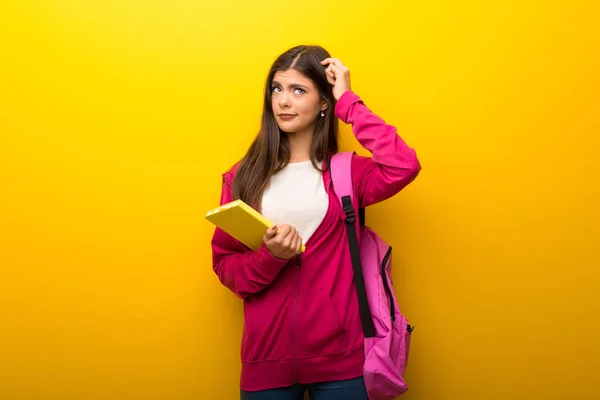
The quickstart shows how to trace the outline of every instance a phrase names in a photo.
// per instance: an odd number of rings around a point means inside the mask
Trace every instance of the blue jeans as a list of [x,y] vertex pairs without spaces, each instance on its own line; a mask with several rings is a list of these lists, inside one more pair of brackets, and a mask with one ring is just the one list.
[[241,390],[241,400],[303,400],[305,391],[308,390],[309,394],[311,400],[368,400],[367,394],[363,378],[354,378],[356,379],[318,383],[302,385],[303,384],[296,384],[292,386],[253,392],[249,392]]

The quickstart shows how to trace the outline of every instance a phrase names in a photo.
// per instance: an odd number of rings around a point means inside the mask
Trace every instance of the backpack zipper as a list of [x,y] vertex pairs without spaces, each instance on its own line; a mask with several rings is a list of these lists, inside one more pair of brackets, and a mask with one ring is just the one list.
[[395,308],[391,291],[387,278],[386,269],[387,264],[392,251],[392,247],[390,246],[387,251],[384,257],[382,262],[381,269],[382,278],[385,290],[389,300],[391,318],[392,322],[395,321]]

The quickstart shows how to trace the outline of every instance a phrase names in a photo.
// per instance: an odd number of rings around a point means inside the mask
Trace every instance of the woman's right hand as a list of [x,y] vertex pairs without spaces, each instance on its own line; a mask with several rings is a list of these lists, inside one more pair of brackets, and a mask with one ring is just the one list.
[[290,259],[298,254],[302,246],[302,240],[295,228],[286,224],[284,224],[279,227],[279,233],[277,225],[268,229],[265,234],[263,239],[266,247],[273,256],[279,259],[285,260]]

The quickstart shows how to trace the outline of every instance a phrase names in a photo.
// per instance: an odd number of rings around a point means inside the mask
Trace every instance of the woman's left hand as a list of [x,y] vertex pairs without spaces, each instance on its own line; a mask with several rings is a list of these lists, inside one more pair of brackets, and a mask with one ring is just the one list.
[[327,66],[326,71],[327,78],[329,83],[333,85],[333,93],[336,100],[339,100],[343,93],[351,89],[350,84],[350,71],[339,59],[335,58],[328,58],[320,62],[322,65]]

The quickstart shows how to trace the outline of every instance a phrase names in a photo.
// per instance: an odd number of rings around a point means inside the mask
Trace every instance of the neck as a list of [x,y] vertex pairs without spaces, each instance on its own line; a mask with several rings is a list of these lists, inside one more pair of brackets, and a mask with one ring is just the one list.
[[314,132],[314,127],[309,127],[305,130],[289,134],[287,133],[290,147],[290,163],[302,162],[305,161],[310,160],[310,149]]

